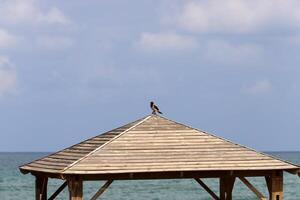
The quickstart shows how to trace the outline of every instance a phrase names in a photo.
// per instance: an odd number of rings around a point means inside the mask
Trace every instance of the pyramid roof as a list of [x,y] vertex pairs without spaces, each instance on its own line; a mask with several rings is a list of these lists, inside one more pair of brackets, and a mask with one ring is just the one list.
[[19,167],[22,172],[39,172],[65,175],[72,174],[99,174],[145,173],[166,172],[191,172],[210,171],[257,170],[299,170],[299,166],[290,163],[273,157],[208,133],[173,121],[157,115],[150,115],[143,118],[107,132],[89,139],[65,149],[52,154]]

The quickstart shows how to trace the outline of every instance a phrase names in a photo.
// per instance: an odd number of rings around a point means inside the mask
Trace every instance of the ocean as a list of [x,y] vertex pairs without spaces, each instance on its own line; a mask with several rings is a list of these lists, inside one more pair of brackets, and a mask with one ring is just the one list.
[[[186,179],[178,180],[157,180],[125,181],[115,181],[99,199],[108,200],[198,200],[196,199],[210,200],[210,197],[194,180]],[[21,174],[17,167],[21,165],[48,154],[50,153],[0,153],[0,200],[34,200],[34,177],[29,174],[25,175]],[[300,177],[286,173],[284,175],[284,200],[300,200]],[[245,186],[238,180],[237,180],[234,187],[233,195],[233,199],[240,200],[257,200],[257,197]],[[300,164],[300,152],[268,152],[268,154],[287,160],[296,164]],[[104,182],[102,181],[84,182],[84,199],[90,199]],[[264,178],[248,178],[263,194],[267,196],[267,190]],[[48,196],[52,194],[62,183],[62,181],[50,179],[48,185]],[[214,179],[202,179],[216,192],[218,192],[218,180]],[[68,199],[68,191],[66,187],[65,190],[56,199]]]

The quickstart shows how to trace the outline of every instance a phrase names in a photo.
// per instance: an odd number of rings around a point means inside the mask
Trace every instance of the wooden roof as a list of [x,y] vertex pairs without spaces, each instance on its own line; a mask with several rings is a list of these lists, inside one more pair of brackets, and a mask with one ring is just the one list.
[[59,174],[101,174],[136,173],[170,172],[201,171],[236,170],[298,170],[299,166],[275,158],[210,134],[164,118],[156,115],[151,115],[92,138],[58,152],[24,165],[20,167],[21,171],[26,172],[41,172]]

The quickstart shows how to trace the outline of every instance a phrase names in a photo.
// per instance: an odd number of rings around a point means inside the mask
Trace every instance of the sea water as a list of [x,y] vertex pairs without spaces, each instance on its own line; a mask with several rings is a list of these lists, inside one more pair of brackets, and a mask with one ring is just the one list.
[[[210,196],[201,188],[197,182],[191,179],[173,180],[152,180],[114,181],[105,193],[99,198],[105,200],[198,200],[196,199],[211,200]],[[29,174],[25,175],[21,174],[17,167],[21,165],[48,154],[49,153],[0,153],[0,200],[34,200],[34,184],[35,180],[33,176]],[[284,200],[300,200],[300,177],[286,173],[284,175]],[[233,195],[233,199],[240,200],[256,200],[257,198],[251,191],[238,180],[237,180],[234,186]],[[84,199],[90,199],[104,182],[102,181],[84,182]],[[300,152],[269,152],[269,153],[282,159],[287,160],[296,164],[300,164]],[[249,178],[252,184],[256,186],[266,197],[267,195],[267,189],[264,178]],[[48,196],[52,194],[63,182],[59,180],[50,179],[48,185]],[[217,193],[218,193],[218,179],[203,179],[205,183]],[[66,187],[65,189],[56,199],[68,199],[68,191]]]

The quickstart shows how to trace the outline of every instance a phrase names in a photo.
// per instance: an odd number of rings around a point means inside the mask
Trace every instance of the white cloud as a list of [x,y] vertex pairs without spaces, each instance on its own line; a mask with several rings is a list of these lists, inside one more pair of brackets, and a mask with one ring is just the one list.
[[70,21],[59,9],[54,7],[55,8],[51,8],[48,12],[44,14],[40,14],[40,18],[38,20],[41,22],[53,23],[62,24],[66,24],[70,23]]
[[36,23],[43,24],[60,24],[64,25],[70,23],[70,20],[64,15],[62,11],[55,7],[51,7],[51,8],[47,10],[43,10],[39,7],[38,2],[39,1],[33,0],[7,0],[1,3],[3,4],[0,7],[1,19],[2,23],[4,21],[10,23],[23,23],[38,24]]
[[58,49],[62,49],[67,48],[73,45],[73,40],[67,37],[57,36],[44,36],[42,37],[37,38],[37,44],[42,47],[48,49],[54,49],[52,50]]
[[263,94],[271,91],[272,89],[272,85],[270,81],[265,79],[266,80],[260,80],[251,85],[250,85],[247,87],[245,87],[244,91],[249,94],[255,95],[258,94]]
[[16,71],[14,70],[10,61],[7,57],[3,56],[0,56],[0,97],[5,95],[8,94],[14,93],[16,88],[17,78]]
[[153,33],[146,32],[142,33],[138,42],[138,45],[144,49],[149,50],[180,50],[184,49],[193,48],[195,47],[197,42],[196,41],[193,37],[168,32],[158,33]]
[[7,31],[0,28],[0,47],[7,47],[14,46],[17,42],[17,37],[7,32]]
[[206,43],[203,54],[203,58],[212,62],[224,64],[243,64],[244,62],[248,63],[252,61],[257,60],[261,56],[263,52],[262,48],[256,45],[250,44],[236,44],[228,42],[224,40],[211,40]]
[[200,32],[231,33],[235,33],[254,32],[259,30],[266,29],[269,27],[279,29],[283,27],[298,28],[300,27],[300,1],[296,0],[225,0],[210,0],[206,1],[189,1],[183,5],[183,7],[179,13],[174,16],[166,16],[169,22],[173,23],[189,31]]

